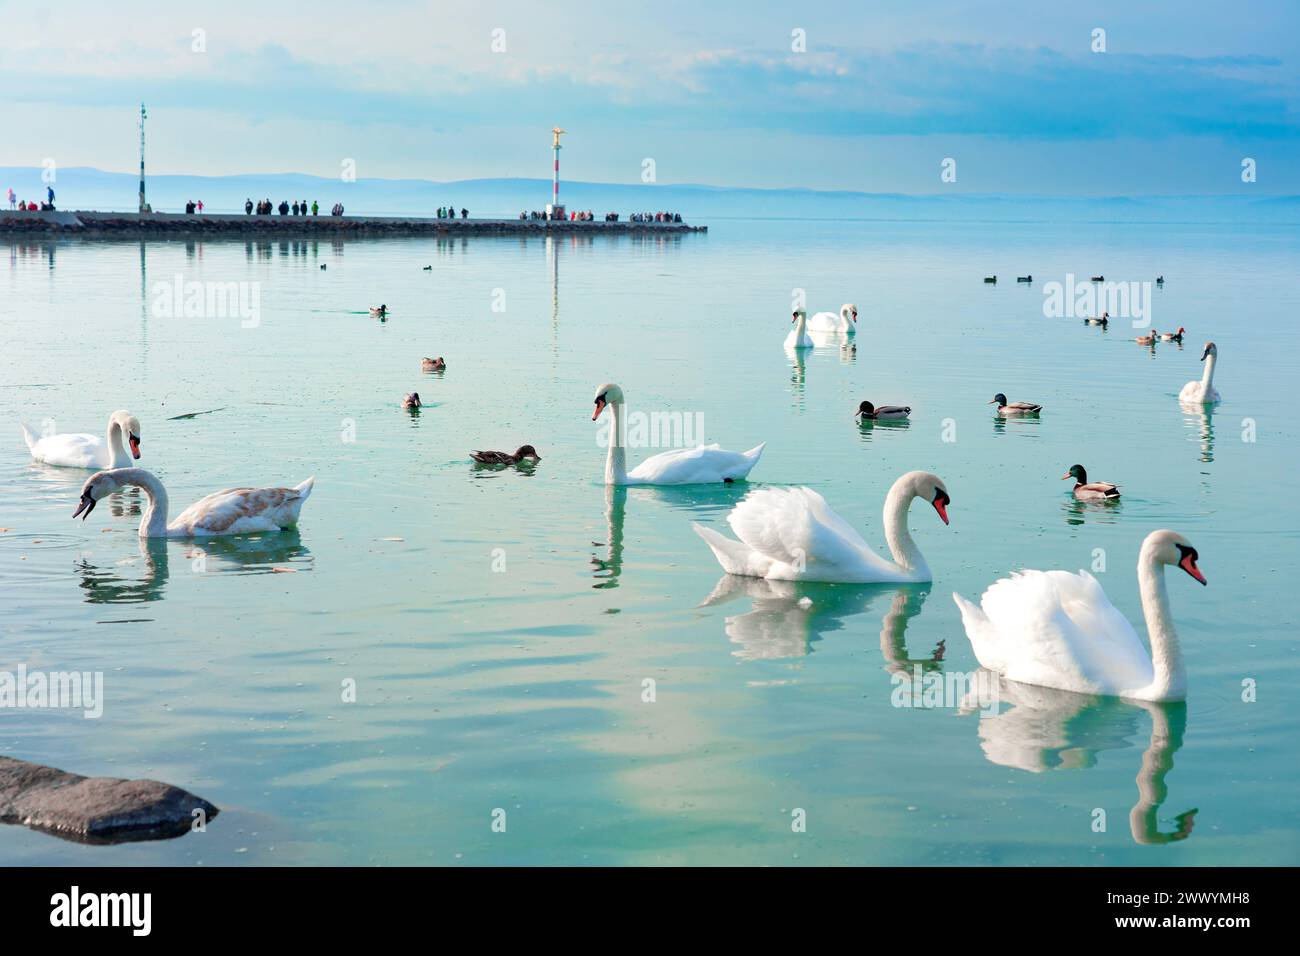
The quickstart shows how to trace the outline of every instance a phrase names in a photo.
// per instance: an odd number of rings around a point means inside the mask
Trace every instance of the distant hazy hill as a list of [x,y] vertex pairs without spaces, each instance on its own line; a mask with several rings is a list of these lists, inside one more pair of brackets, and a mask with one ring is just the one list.
[[[689,220],[762,217],[836,219],[866,219],[1262,222],[1300,222],[1300,196],[1268,196],[1059,198],[1014,196],[919,196],[797,189],[758,189],[681,185],[561,182],[561,197],[571,209],[590,209],[596,213],[659,210],[679,211]],[[202,199],[208,212],[242,211],[245,198],[319,201],[323,213],[340,200],[349,213],[432,215],[441,204],[470,209],[471,216],[516,216],[520,210],[542,209],[550,197],[551,181],[530,179],[487,179],[440,183],[431,181],[364,179],[350,183],[296,173],[210,177],[150,175],[147,185],[150,203],[159,211],[181,211],[187,199]],[[82,167],[58,169],[55,185],[59,209],[135,210],[138,177]],[[0,194],[11,185],[21,198],[40,199],[45,191],[40,169],[0,167]]]

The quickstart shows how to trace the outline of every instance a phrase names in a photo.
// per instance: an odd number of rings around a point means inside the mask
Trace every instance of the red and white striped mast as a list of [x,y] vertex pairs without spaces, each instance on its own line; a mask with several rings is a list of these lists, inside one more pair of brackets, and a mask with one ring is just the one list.
[[563,128],[556,127],[552,129],[553,137],[553,150],[554,154],[553,175],[553,200],[552,207],[554,216],[558,206],[559,168],[559,152],[561,148],[560,140],[560,136],[566,132]]

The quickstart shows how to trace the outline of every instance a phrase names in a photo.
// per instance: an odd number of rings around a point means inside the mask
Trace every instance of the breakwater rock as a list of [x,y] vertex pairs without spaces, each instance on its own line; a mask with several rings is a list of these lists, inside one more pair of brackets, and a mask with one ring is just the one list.
[[0,822],[25,825],[66,839],[88,843],[115,843],[177,837],[193,828],[195,819],[209,821],[220,812],[213,804],[187,791],[158,781],[97,777],[89,778],[46,766],[0,756]]
[[519,220],[515,219],[448,219],[409,217],[366,216],[194,215],[161,213],[145,214],[79,211],[25,212],[0,211],[0,235],[39,238],[70,236],[141,238],[273,238],[284,237],[329,239],[333,238],[435,235],[439,236],[602,235],[672,235],[707,231],[707,227],[681,223]]

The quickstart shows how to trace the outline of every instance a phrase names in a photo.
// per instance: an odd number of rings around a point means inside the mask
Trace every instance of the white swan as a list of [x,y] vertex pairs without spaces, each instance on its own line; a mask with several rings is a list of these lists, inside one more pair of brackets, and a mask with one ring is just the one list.
[[629,472],[626,468],[626,454],[623,416],[624,396],[619,385],[608,383],[598,387],[592,421],[596,420],[607,406],[611,408],[612,424],[605,473],[605,484],[620,485],[670,485],[720,483],[745,479],[761,456],[765,442],[743,453],[723,450],[716,444],[688,449],[677,449],[651,456]]
[[857,311],[856,306],[851,303],[845,303],[841,308],[839,314],[828,312],[821,312],[814,314],[808,322],[808,329],[815,332],[831,332],[844,333],[851,336],[856,333]]
[[90,477],[83,486],[80,503],[73,516],[87,518],[99,500],[127,485],[142,487],[148,498],[148,505],[139,526],[139,536],[146,538],[202,537],[282,530],[296,526],[300,509],[312,491],[314,478],[310,478],[293,488],[233,488],[207,495],[184,510],[172,521],[168,522],[168,496],[161,482],[151,472],[138,468],[124,468],[100,472]]
[[1213,386],[1213,378],[1217,357],[1217,346],[1212,342],[1208,342],[1205,346],[1201,359],[1205,364],[1205,369],[1201,379],[1187,382],[1179,394],[1179,402],[1191,404],[1212,404],[1220,402],[1220,396],[1218,392]]
[[1094,577],[1085,572],[1027,570],[996,582],[983,593],[980,607],[953,593],[979,664],[1010,680],[1076,692],[1155,701],[1183,699],[1186,691],[1186,674],[1179,642],[1172,623],[1162,565],[1176,565],[1204,585],[1206,581],[1197,566],[1198,552],[1179,533],[1160,529],[1146,536],[1138,560],[1139,587],[1151,645],[1149,654],[1128,620],[1113,606]]
[[784,342],[785,349],[793,349],[812,348],[814,344],[813,340],[807,333],[807,319],[806,312],[801,309],[793,313],[792,322],[795,326],[788,335]]
[[19,423],[25,440],[33,459],[51,465],[82,468],[118,468],[129,467],[133,459],[140,458],[141,430],[139,420],[125,410],[117,410],[109,416],[106,436],[102,438],[86,433],[66,433],[39,438],[24,424]]
[[946,509],[951,500],[941,479],[932,474],[914,470],[897,479],[888,493],[884,508],[885,532],[893,563],[875,553],[855,530],[829,507],[822,496],[807,487],[766,488],[750,493],[730,514],[727,519],[740,541],[733,540],[699,524],[692,524],[727,573],[778,580],[797,580],[843,583],[912,583],[932,580],[932,574],[907,528],[907,512],[914,497],[930,502],[946,525],[948,521]]

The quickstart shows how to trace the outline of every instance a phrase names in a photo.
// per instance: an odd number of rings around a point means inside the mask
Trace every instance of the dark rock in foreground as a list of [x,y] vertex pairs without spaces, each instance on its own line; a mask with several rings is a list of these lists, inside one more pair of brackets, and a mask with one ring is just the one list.
[[72,841],[101,844],[179,837],[193,827],[195,809],[201,810],[204,821],[212,820],[220,811],[201,797],[171,785],[151,780],[132,780],[103,777],[88,778],[53,768],[0,756],[0,822],[25,825]]

